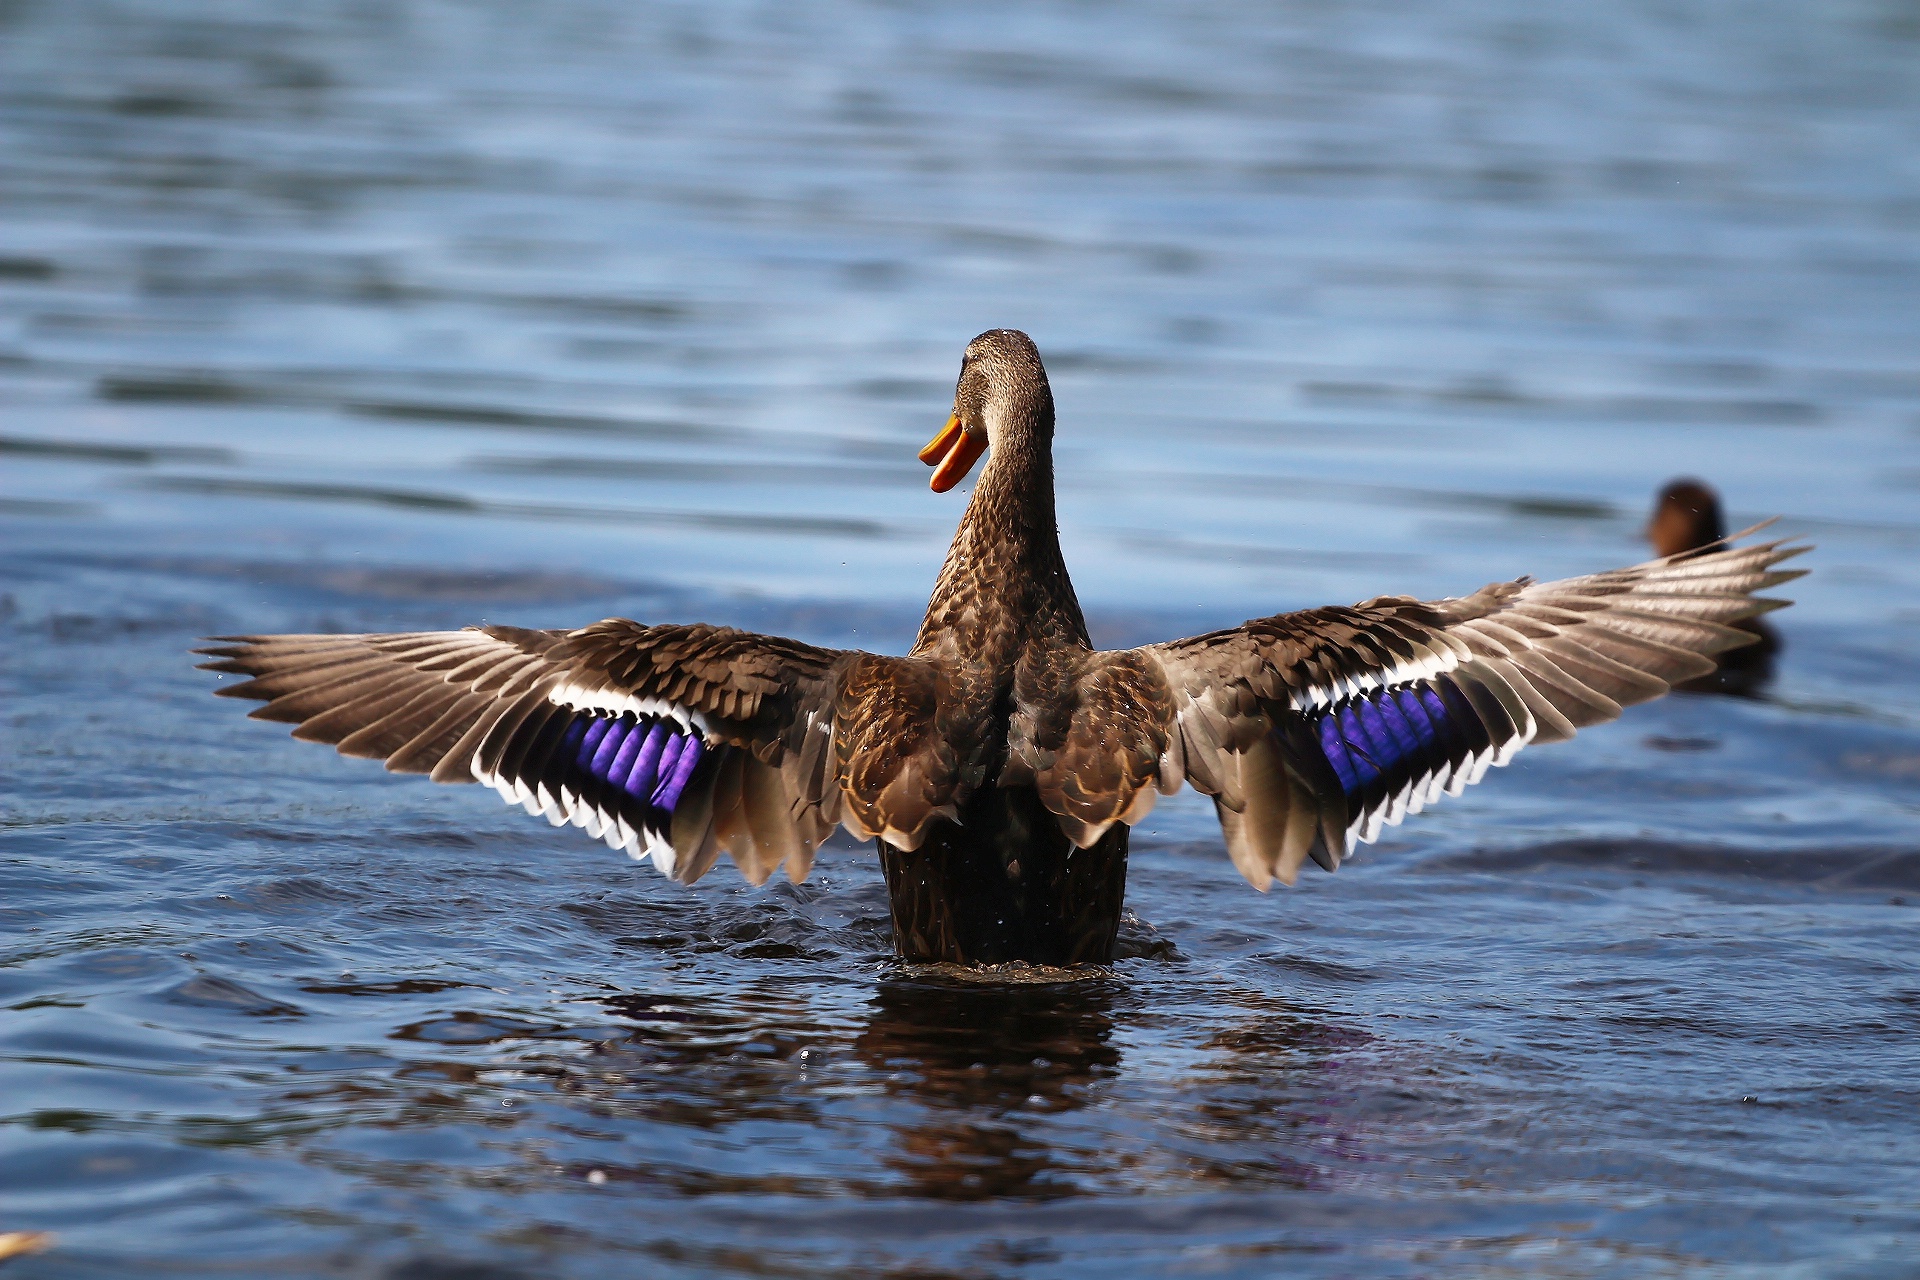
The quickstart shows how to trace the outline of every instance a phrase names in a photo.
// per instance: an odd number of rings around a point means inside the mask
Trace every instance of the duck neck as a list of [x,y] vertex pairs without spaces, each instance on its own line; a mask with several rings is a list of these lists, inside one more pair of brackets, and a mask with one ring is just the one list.
[[1050,404],[1019,429],[1006,431],[996,440],[946,558],[913,652],[920,654],[951,646],[970,660],[992,662],[1009,658],[1033,641],[1088,645],[1086,627],[1059,547],[1051,454],[1052,414]]

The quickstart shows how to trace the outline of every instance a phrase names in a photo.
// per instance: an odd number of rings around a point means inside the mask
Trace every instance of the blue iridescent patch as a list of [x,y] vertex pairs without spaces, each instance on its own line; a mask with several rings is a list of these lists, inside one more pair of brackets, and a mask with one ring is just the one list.
[[698,731],[680,731],[674,722],[651,717],[637,720],[620,717],[584,717],[570,726],[561,743],[562,758],[570,757],[577,768],[597,780],[655,808],[671,812],[680,800],[706,748]]
[[1350,800],[1397,769],[1416,777],[1463,750],[1466,740],[1450,702],[1430,683],[1376,690],[1334,705],[1317,715],[1315,729],[1323,755]]

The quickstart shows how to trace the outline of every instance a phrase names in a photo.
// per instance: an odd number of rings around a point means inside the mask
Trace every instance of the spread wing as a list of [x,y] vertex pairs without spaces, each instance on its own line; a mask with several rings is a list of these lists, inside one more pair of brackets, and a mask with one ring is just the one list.
[[1172,794],[1184,781],[1215,800],[1229,852],[1246,879],[1264,890],[1275,877],[1291,884],[1308,856],[1332,871],[1353,847],[1447,794],[1457,794],[1530,743],[1559,741],[1715,668],[1711,655],[1752,641],[1753,633],[1729,625],[1788,602],[1755,598],[1754,593],[1802,575],[1774,567],[1808,548],[1771,542],[1699,552],[1551,583],[1516,581],[1490,585],[1467,597],[1422,602],[1403,596],[1277,615],[1223,631],[1139,649],[1086,654],[1068,682],[1072,694],[1043,715],[1023,710],[1016,718],[1013,746],[1048,806],[1077,844],[1088,845],[1114,822],[1137,823],[1159,793]]
[[[403,634],[230,636],[206,650],[208,669],[254,677],[219,694],[266,701],[252,716],[297,724],[295,738],[333,744],[345,755],[384,760],[391,771],[429,774],[438,782],[479,781],[557,826],[571,823],[686,883],[697,880],[726,850],[756,884],[782,865],[793,880],[805,878],[815,850],[838,822],[862,838],[889,831],[916,846],[930,817],[950,810],[951,770],[931,732],[940,681],[927,662],[836,650],[714,626],[651,626],[616,618],[570,632],[497,627]],[[884,737],[895,749],[880,754],[867,749]]]

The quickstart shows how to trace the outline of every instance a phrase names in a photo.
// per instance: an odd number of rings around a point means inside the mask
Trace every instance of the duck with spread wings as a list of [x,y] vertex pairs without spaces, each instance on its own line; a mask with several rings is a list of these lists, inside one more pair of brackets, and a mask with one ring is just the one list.
[[1025,333],[994,329],[967,346],[949,423],[921,455],[944,493],[988,454],[912,650],[903,657],[833,649],[720,627],[607,620],[569,631],[489,626],[449,632],[232,636],[207,649],[210,669],[252,677],[217,692],[266,702],[253,716],[297,725],[293,736],[445,782],[481,782],[556,825],[571,824],[686,884],[700,879],[725,851],[756,884],[778,869],[798,881],[835,825],[879,844],[898,954],[911,961],[1105,963],[1111,958],[1124,892],[1129,828],[1184,783],[1214,799],[1231,862],[1257,888],[1294,880],[1308,859],[1331,872],[1360,843],[1537,743],[1558,741],[1715,669],[1714,655],[1752,639],[1737,623],[1783,603],[1753,594],[1799,575],[1776,566],[1802,549],[1779,542],[1718,546],[1558,582],[1498,582],[1464,597],[1427,601],[1398,596],[1276,615],[1205,635],[1115,652],[1093,650],[1057,540],[1051,449],[1056,413],[1042,361]]

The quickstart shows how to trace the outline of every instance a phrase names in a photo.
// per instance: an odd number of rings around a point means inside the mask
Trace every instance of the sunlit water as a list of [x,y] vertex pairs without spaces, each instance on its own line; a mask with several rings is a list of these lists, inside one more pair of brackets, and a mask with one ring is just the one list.
[[[1088,6],[12,3],[0,22],[0,1226],[60,1236],[8,1276],[454,1276],[1911,1275],[1920,1230],[1920,11],[1911,3],[1625,5]],[[1124,960],[1109,975],[1027,986],[902,971],[889,960],[883,889],[869,850],[832,848],[808,884],[750,889],[727,867],[690,891],[476,792],[391,777],[246,720],[185,654],[204,633],[707,619],[894,651],[909,640],[962,496],[931,496],[913,452],[943,420],[963,342],[995,324],[1032,331],[1054,373],[1064,542],[1100,638],[1130,644],[1292,607],[1629,563],[1654,486],[1685,471],[1720,484],[1739,523],[1773,514],[1820,545],[1786,615],[1783,678],[1766,702],[1674,698],[1522,760],[1326,876],[1262,897],[1232,873],[1204,803],[1166,803],[1136,835]]]

